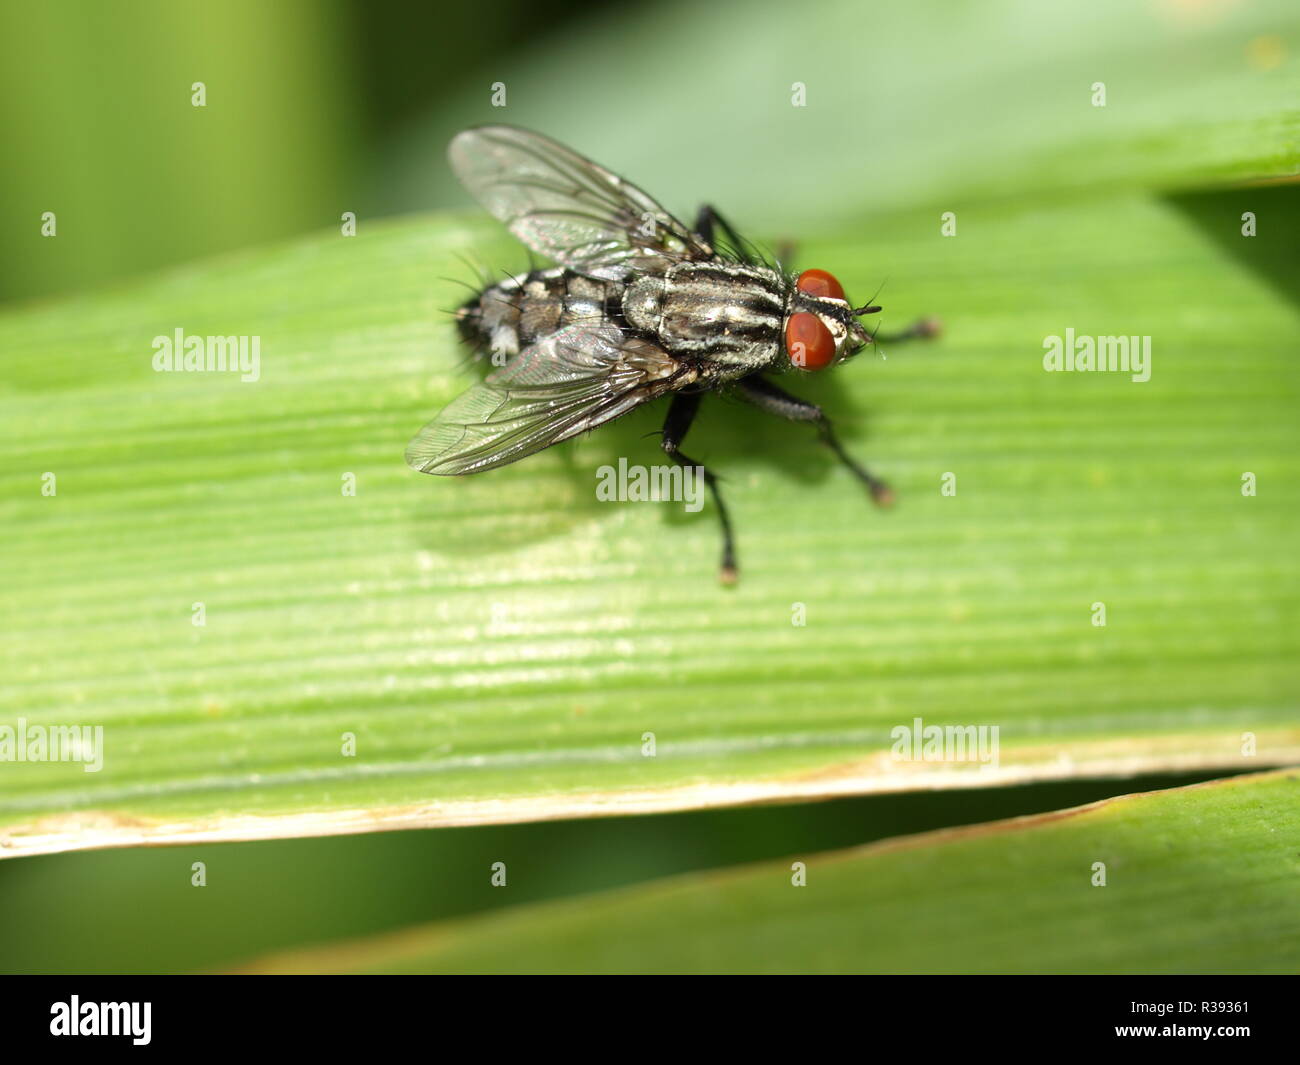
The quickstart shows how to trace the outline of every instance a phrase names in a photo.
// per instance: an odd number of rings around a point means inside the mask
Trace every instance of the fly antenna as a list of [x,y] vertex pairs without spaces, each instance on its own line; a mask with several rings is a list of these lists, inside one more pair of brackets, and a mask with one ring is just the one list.
[[875,300],[882,290],[888,279],[881,282],[869,301],[860,309],[851,310],[851,313],[856,316],[877,313],[882,310],[881,306],[875,304]]

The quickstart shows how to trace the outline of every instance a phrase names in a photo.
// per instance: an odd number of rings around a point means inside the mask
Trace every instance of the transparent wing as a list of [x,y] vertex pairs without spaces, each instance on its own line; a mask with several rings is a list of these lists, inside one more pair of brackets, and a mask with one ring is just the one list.
[[661,272],[674,260],[712,258],[715,250],[640,189],[560,144],[538,134],[508,126],[484,126],[458,133],[448,146],[451,166],[464,187],[528,247],[568,268],[591,277],[618,280],[635,271]]
[[406,463],[421,472],[442,475],[468,474],[503,466],[618,417],[642,403],[693,382],[698,373],[647,341],[626,337],[618,327],[607,323],[571,326],[519,352],[507,364],[457,398],[415,436],[406,449]]

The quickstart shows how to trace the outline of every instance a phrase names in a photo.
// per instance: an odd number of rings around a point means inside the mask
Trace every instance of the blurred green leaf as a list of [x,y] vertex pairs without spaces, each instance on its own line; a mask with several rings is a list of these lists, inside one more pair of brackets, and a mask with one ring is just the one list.
[[[10,0],[0,5],[0,137],[9,164],[0,169],[0,246],[0,297],[29,298],[115,281],[138,272],[318,229],[359,205],[344,195],[357,153],[356,89],[345,53],[348,29],[338,4],[319,0],[227,0],[216,6],[201,0],[123,0],[109,5],[87,0]],[[55,215],[55,237],[42,235],[45,212]],[[204,85],[205,106],[192,105],[192,85]]]
[[[668,506],[597,503],[594,468],[606,462],[658,462],[655,408],[505,470],[463,479],[422,478],[402,465],[405,440],[470,379],[442,309],[460,301],[461,253],[516,267],[523,256],[487,224],[437,216],[225,259],[120,291],[53,304],[0,318],[6,373],[0,407],[7,576],[0,596],[6,700],[1,723],[104,725],[106,758],[98,774],[71,763],[6,763],[0,775],[0,853],[621,813],[868,792],[1295,761],[1298,613],[1295,308],[1272,278],[1286,234],[1265,211],[1253,252],[1230,253],[1203,228],[1234,232],[1256,189],[1181,207],[1137,197],[1004,206],[964,213],[957,238],[940,237],[932,211],[902,214],[799,251],[865,298],[888,270],[886,330],[926,311],[943,315],[949,333],[935,344],[865,355],[831,376],[792,384],[835,415],[850,446],[895,483],[901,505],[881,515],[803,429],[712,399],[689,442],[727,478],[744,568],[739,589],[717,587],[715,517]],[[261,379],[153,373],[151,339],[175,331],[261,336]],[[1043,372],[1043,337],[1064,332],[1153,336],[1152,378]],[[923,724],[999,727],[997,766],[891,759],[892,728]],[[43,473],[57,474],[58,495],[42,496]],[[1258,495],[1241,494],[1243,471],[1257,476]],[[957,495],[940,495],[943,474],[956,473]],[[1107,627],[1092,624],[1095,602],[1107,604]]]
[[[1300,967],[1300,926],[1293,887],[1300,870],[1299,774],[1291,771],[1129,796],[1049,814],[890,840],[860,848],[673,878],[638,887],[543,904],[262,959],[246,972],[539,973],[1295,973]],[[794,862],[802,863],[805,886],[794,886]]]
[[[447,138],[460,126],[503,121],[540,129],[624,174],[684,211],[701,201],[713,202],[741,226],[825,230],[857,217],[922,206],[951,211],[976,203],[1093,190],[1177,189],[1250,180],[1300,178],[1300,6],[1285,0],[1246,3],[1108,0],[1079,3],[995,0],[980,3],[831,0],[813,5],[761,0],[742,7],[679,2],[607,9],[450,93],[390,151],[384,177],[390,200],[411,209],[467,202],[442,161]],[[500,77],[508,92],[506,108],[493,107],[490,84]]]
[[[1073,780],[1015,787],[873,795],[827,802],[734,807],[643,817],[602,818],[295,839],[71,852],[0,863],[0,971],[11,973],[176,973],[229,967],[271,953],[390,933],[412,926],[612,889],[677,875],[856,846],[888,837],[1049,811],[1135,791],[1197,783],[1205,778],[1158,776],[1129,781]],[[489,870],[497,860],[509,864],[509,892],[492,885]],[[191,883],[195,861],[203,861],[208,883],[199,891]]]

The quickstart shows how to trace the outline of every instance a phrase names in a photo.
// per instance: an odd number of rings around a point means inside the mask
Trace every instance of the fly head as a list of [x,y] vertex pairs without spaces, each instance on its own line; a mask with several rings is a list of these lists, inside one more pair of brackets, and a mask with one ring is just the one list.
[[852,307],[846,297],[843,288],[834,276],[823,270],[805,270],[796,280],[790,295],[784,329],[785,353],[793,368],[808,371],[821,370],[849,359],[871,341],[871,336],[859,320],[861,316],[878,312],[879,306]]

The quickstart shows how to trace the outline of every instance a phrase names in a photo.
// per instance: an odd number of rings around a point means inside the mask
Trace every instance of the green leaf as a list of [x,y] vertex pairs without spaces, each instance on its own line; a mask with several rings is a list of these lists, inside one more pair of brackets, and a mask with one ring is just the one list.
[[[277,973],[361,972],[464,973],[1293,973],[1300,969],[1300,928],[1293,889],[1300,870],[1299,773],[1288,771],[1118,798],[1055,813],[893,839],[863,847],[674,878],[626,889],[403,930],[397,933],[264,958],[245,971]],[[803,864],[804,886],[795,886],[795,861]]]
[[[964,213],[957,238],[940,237],[933,212],[902,214],[799,250],[865,297],[888,272],[886,329],[938,312],[948,333],[933,345],[896,346],[792,387],[826,406],[850,448],[895,484],[900,505],[880,514],[804,428],[710,399],[689,449],[723,473],[740,539],[741,586],[718,588],[715,515],[669,505],[597,503],[594,470],[603,463],[657,461],[658,407],[503,470],[464,479],[423,478],[402,464],[407,437],[471,380],[442,309],[457,304],[461,253],[518,266],[519,252],[486,224],[436,216],[229,258],[117,291],[10,312],[0,322],[7,371],[0,409],[6,572],[2,595],[5,726],[103,725],[103,770],[68,762],[5,762],[0,777],[0,853],[612,814],[885,791],[1300,760],[1298,614],[1295,310],[1278,272],[1291,190],[1248,190],[1181,206],[1135,197],[1003,206]],[[1152,336],[1152,379],[1136,384],[1125,374],[1044,373],[1043,338],[1065,332]],[[260,335],[261,376],[153,372],[151,340],[180,328],[190,335]],[[892,730],[921,724],[1000,729],[998,763],[894,759]],[[1232,250],[1245,204],[1262,212],[1253,251]],[[956,473],[957,495],[941,495],[944,473]],[[42,495],[43,473],[56,474],[57,495]]]

